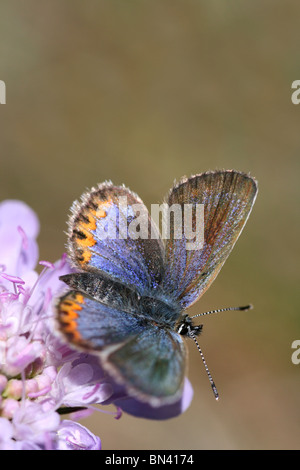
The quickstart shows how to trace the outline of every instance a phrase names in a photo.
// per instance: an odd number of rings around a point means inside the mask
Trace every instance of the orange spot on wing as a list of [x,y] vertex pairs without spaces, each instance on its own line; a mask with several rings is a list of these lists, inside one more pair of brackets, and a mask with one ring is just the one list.
[[77,324],[76,320],[78,317],[78,312],[83,309],[81,304],[85,303],[84,302],[84,297],[80,294],[76,294],[74,300],[69,298],[63,299],[59,306],[60,321],[61,321],[63,331],[67,334],[71,335],[73,341],[80,341],[81,336],[77,329]]
[[71,319],[78,318],[78,311],[82,310],[82,305],[78,304],[83,302],[83,295],[79,295],[75,297],[76,300],[67,299],[62,301],[59,306],[61,315],[66,318]]
[[75,321],[63,325],[63,330],[67,335],[71,335],[71,340],[75,342],[80,342],[81,340],[81,336],[78,330],[77,329],[77,325]]
[[76,240],[77,245],[78,245],[81,247],[88,247],[93,246],[97,243],[96,242],[92,234],[88,231],[84,229],[81,229],[83,234],[84,234],[85,238],[81,238],[77,237]]
[[98,211],[97,209],[96,216],[96,217],[101,218],[105,218],[107,215],[106,211],[102,210],[104,209],[99,209]]
[[81,257],[80,261],[79,259],[80,264],[84,265],[85,264],[86,264],[90,261],[92,254],[88,249],[84,249],[82,252]]
[[84,302],[84,296],[81,294],[76,294],[76,299],[78,303],[83,304]]
[[74,332],[77,328],[77,324],[76,321],[72,320],[67,321],[69,322],[64,322],[66,323],[64,327],[64,331],[68,333]]
[[79,227],[84,230],[92,231],[96,230],[96,211],[94,210],[88,210],[84,215],[88,220],[88,222],[81,221]]

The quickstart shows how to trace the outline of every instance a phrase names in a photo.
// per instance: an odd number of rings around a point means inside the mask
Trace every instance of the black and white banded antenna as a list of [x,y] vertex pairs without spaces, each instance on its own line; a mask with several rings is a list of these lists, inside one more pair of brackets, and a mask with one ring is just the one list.
[[254,307],[250,304],[246,306],[233,307],[223,308],[210,311],[194,315],[195,316],[189,317],[192,318],[192,319],[198,317],[211,314],[218,313],[226,311],[245,311],[250,310]]
[[190,330],[189,333],[189,337],[193,339],[196,345],[201,357],[203,363],[213,392],[216,400],[220,399],[219,398],[219,395],[215,384],[213,380],[210,372],[207,365],[205,358],[194,333]]

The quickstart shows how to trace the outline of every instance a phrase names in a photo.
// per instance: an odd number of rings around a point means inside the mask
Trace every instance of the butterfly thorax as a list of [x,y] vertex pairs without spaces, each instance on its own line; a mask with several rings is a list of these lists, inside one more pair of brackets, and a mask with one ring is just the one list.
[[148,319],[152,318],[151,319],[160,326],[170,328],[174,328],[177,321],[180,316],[181,312],[181,308],[177,302],[170,298],[164,295],[154,292],[154,295],[145,295],[140,297],[137,307],[138,312],[142,315],[145,315]]

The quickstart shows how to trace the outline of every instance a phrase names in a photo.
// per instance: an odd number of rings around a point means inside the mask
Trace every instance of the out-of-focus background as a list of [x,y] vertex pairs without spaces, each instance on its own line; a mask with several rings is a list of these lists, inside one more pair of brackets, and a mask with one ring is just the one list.
[[299,275],[299,203],[300,107],[291,102],[292,82],[300,78],[300,4],[292,0],[210,1],[190,0],[115,0],[107,1],[51,0],[2,0],[0,10],[0,79],[6,82],[7,104],[0,107],[0,199],[12,198],[24,200],[36,211],[41,221],[40,258],[55,262],[64,252],[66,223],[70,205],[87,188],[108,179],[118,184],[124,183],[140,195],[147,205],[160,202],[176,178],[216,168],[236,169],[249,172],[258,179],[260,193],[246,228],[217,279],[201,300],[190,309],[192,314],[216,308],[254,303],[255,309],[249,312],[230,312],[205,318],[201,345],[221,396],[220,402],[215,402],[197,348],[189,343],[189,376],[194,388],[194,399],[189,409],[182,416],[166,421],[150,421],[125,415],[119,420],[100,412],[81,422],[101,437],[103,449],[299,449],[300,425],[300,366],[291,362],[291,343],[300,337],[300,314],[298,305]]

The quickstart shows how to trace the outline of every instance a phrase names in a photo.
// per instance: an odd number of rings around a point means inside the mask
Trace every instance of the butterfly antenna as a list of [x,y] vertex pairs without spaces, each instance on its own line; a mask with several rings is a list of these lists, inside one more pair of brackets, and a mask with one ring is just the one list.
[[189,329],[189,334],[188,336],[192,338],[194,341],[197,347],[204,365],[206,372],[212,388],[216,400],[218,400],[219,399],[219,395],[217,389],[213,380],[210,372],[207,365],[205,358],[194,333],[192,332],[190,328]]
[[239,311],[246,311],[251,309],[254,307],[250,304],[246,306],[234,307],[223,308],[210,311],[194,315],[195,316],[189,317],[191,318],[195,318],[197,317],[215,313],[218,313],[226,311],[234,311],[232,310]]

